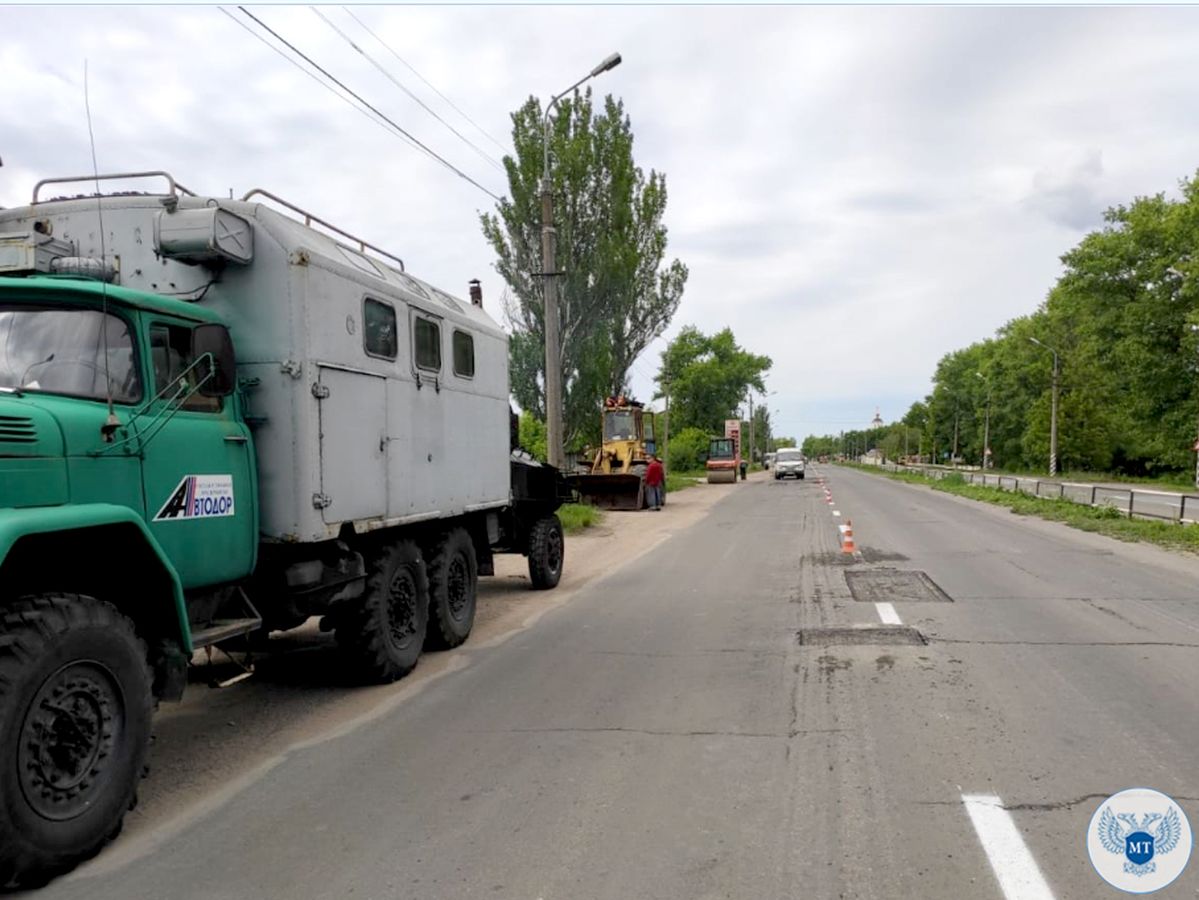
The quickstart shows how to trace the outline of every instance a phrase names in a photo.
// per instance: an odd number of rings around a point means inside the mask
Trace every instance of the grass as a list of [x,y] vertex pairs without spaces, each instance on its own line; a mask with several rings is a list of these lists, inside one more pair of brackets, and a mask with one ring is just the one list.
[[603,512],[595,507],[585,504],[572,504],[564,504],[558,511],[558,515],[564,530],[567,534],[577,534],[602,522]]
[[697,479],[706,479],[706,472],[703,470],[688,472],[669,472],[666,476],[666,493],[669,494],[695,486]]
[[1165,547],[1199,552],[1199,526],[1131,518],[1111,507],[1090,507],[1059,499],[1039,498],[1021,493],[969,484],[960,474],[953,473],[939,480],[908,472],[889,472],[870,466],[852,466],[864,471],[875,471],[893,480],[929,486],[936,490],[1005,507],[1017,514],[1034,516],[1062,523],[1081,530],[1105,535],[1126,541],[1145,541]]

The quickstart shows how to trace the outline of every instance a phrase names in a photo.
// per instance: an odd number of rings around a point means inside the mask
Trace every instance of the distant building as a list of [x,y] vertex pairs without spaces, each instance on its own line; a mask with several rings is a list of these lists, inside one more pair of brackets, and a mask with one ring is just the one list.
[[872,465],[882,465],[886,461],[884,453],[879,449],[875,448],[868,451],[864,454],[860,456],[859,461],[861,464]]
[[871,428],[879,428],[884,426],[884,422],[881,418],[880,412],[878,407],[876,407],[876,411],[873,419],[871,423]]

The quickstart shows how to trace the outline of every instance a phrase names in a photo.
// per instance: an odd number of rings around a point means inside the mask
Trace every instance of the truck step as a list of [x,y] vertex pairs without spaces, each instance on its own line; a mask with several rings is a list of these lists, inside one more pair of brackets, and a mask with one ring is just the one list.
[[193,648],[200,649],[254,631],[261,627],[262,621],[261,617],[250,618],[215,620],[207,627],[193,631],[192,636]]

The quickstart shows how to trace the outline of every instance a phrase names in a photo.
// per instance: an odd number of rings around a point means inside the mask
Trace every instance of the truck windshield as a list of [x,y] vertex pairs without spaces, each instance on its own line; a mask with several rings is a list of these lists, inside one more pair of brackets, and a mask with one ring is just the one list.
[[803,458],[802,452],[798,450],[782,450],[777,452],[776,461],[779,462],[784,462],[801,461]]
[[604,424],[604,439],[609,441],[620,440],[632,440],[636,438],[634,415],[631,411],[609,412],[605,417]]
[[732,439],[714,439],[711,443],[709,459],[734,459],[734,444]]
[[128,324],[118,316],[96,310],[24,307],[0,307],[0,387],[59,394],[98,400],[106,399],[106,374],[114,402],[128,404],[140,400],[142,391],[134,356],[132,335]]

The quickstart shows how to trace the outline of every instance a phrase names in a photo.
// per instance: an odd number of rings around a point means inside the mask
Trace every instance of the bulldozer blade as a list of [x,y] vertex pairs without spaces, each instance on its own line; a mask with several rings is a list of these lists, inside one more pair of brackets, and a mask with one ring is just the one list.
[[614,510],[639,510],[643,508],[645,494],[642,476],[627,474],[595,474],[574,476],[571,480],[584,501],[599,508]]

